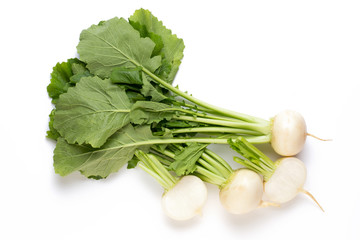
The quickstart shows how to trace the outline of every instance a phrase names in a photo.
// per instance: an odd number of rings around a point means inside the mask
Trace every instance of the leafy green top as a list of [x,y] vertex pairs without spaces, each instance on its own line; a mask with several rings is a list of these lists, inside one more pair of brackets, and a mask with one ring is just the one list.
[[252,170],[264,176],[264,178],[266,181],[271,177],[274,172],[276,168],[275,163],[268,157],[253,145],[248,142],[244,137],[239,137],[234,141],[231,139],[228,140],[230,147],[244,157],[242,158],[234,157],[234,161],[235,161]]
[[[215,184],[221,184],[230,171],[219,157],[209,156],[205,147],[210,143],[226,143],[226,138],[217,138],[222,135],[228,137],[238,134],[247,134],[261,137],[264,133],[264,121],[251,117],[216,107],[199,100],[171,85],[179,68],[183,57],[184,43],[147,10],[139,9],[128,20],[121,18],[114,18],[92,26],[82,31],[77,49],[80,59],[71,59],[55,66],[51,75],[51,81],[47,89],[55,108],[50,115],[48,137],[58,141],[54,153],[54,163],[55,171],[63,176],[78,170],[87,177],[98,179],[103,178],[116,171],[127,162],[133,159],[130,165],[134,166],[140,158],[133,158],[135,151],[141,149],[146,154],[150,145],[163,144],[159,149],[163,149],[172,144],[183,144],[169,167],[179,175],[194,173],[215,176]],[[199,132],[210,135],[204,138],[190,138]],[[215,166],[220,166],[218,171],[205,162],[210,161]],[[216,171],[222,176],[216,177]],[[185,100],[177,100],[181,96]]]
[[129,115],[131,104],[125,92],[125,90],[111,83],[110,80],[103,80],[96,76],[94,77],[85,77],[74,87],[70,89],[65,93],[61,95],[56,105],[56,109],[53,126],[70,144],[78,143],[79,144],[89,144],[93,147],[99,147],[103,145],[110,136],[130,122]]
[[[96,179],[105,178],[111,173],[116,172],[125,164],[133,158],[136,149],[140,149],[147,151],[149,147],[146,143],[150,140],[158,139],[158,137],[154,137],[148,125],[140,126],[134,128],[130,123],[126,127],[112,135],[104,145],[100,148],[93,148],[87,145],[69,144],[63,138],[59,138],[54,153],[54,164],[55,172],[63,176],[65,176],[75,171],[79,171],[87,177],[96,178]],[[139,142],[143,142],[144,144],[139,144]]]
[[112,69],[115,67],[144,67],[153,73],[161,64],[161,56],[156,56],[152,57],[152,54],[155,44],[150,38],[141,38],[139,32],[134,29],[124,18],[114,18],[107,21],[103,21],[97,25],[93,25],[89,28],[82,31],[77,49],[81,60],[87,63],[87,67],[91,73],[98,75],[99,77],[106,78],[110,77]]
[[143,9],[138,9],[129,19],[129,21],[132,26],[139,31],[142,37],[148,37],[153,40],[156,44],[153,54],[157,55],[161,55],[163,57],[161,69],[158,71],[158,75],[163,79],[170,83],[172,83],[175,77],[181,63],[183,57],[183,53],[185,46],[183,40],[179,38],[163,25],[163,23],[153,16],[150,11]]

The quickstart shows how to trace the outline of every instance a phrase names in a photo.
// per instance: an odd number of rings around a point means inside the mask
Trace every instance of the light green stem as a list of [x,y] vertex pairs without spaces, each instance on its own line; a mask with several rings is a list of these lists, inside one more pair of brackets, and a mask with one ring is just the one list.
[[[230,171],[220,163],[214,159],[209,155],[205,152],[204,152],[201,157],[203,159],[212,167],[207,169],[209,169],[209,170],[213,169],[217,170],[215,171],[224,178],[226,179],[230,176],[233,171],[231,169]],[[216,172],[214,171],[213,171],[214,173]]]
[[228,133],[235,133],[240,134],[256,136],[262,134],[256,131],[245,129],[236,128],[226,127],[194,127],[192,128],[182,128],[171,130],[171,132],[175,134],[182,133]]
[[210,163],[203,159],[203,156],[202,156],[198,159],[197,164],[199,164],[208,170],[215,174],[219,176],[222,176],[223,175],[220,170],[216,168],[210,164]]
[[177,111],[182,112],[188,114],[192,116],[197,116],[205,118],[214,119],[225,121],[231,121],[231,122],[235,121],[239,121],[239,120],[226,117],[223,117],[219,116],[196,111],[182,108],[170,107],[172,108],[165,108],[160,110],[156,110],[159,112],[172,111]]
[[181,91],[177,88],[168,83],[157,76],[147,69],[143,67],[143,71],[147,74],[154,80],[164,87],[176,94],[200,106],[214,111],[222,114],[222,115],[231,117],[244,121],[256,123],[261,123],[265,121],[265,120],[244,114],[236,112],[215,106],[200,100],[188,94]]
[[140,150],[136,150],[135,153],[136,157],[140,160],[140,162],[139,166],[153,177],[163,186],[166,191],[171,189],[178,181],[178,179],[171,175],[168,171],[160,162],[155,155],[151,154],[147,154]]
[[207,181],[218,186],[221,186],[227,179],[224,178],[208,170],[201,166],[197,165],[196,170],[195,172],[200,174],[204,176],[206,176],[207,179],[202,179],[205,181]]
[[140,162],[138,165],[138,166],[154,178],[166,191],[172,187],[167,183],[157,174],[145,165],[144,163]]
[[233,171],[233,170],[229,164],[222,158],[218,155],[209,149],[207,149],[206,148],[205,153],[209,155],[219,163],[223,165],[222,166],[226,168],[229,173],[232,173]]
[[[112,150],[118,150],[123,148],[132,147],[142,146],[146,145],[167,144],[191,143],[195,143],[216,144],[225,144],[229,143],[226,141],[230,138],[171,138],[169,139],[157,139],[142,141],[135,142],[109,148],[94,150],[94,154],[96,152],[100,152]],[[249,137],[244,137],[248,142],[256,144],[257,143],[265,143],[269,142],[270,137],[268,136],[251,136]],[[231,137],[236,140],[236,137]],[[81,157],[81,154],[77,155]],[[82,154],[86,154],[88,153],[84,153]]]
[[269,134],[270,130],[270,125],[266,124],[253,123],[245,122],[233,122],[220,120],[204,118],[197,117],[183,116],[174,116],[173,119],[175,120],[188,121],[204,123],[214,125],[224,126],[226,127],[237,128],[256,131],[263,134]]

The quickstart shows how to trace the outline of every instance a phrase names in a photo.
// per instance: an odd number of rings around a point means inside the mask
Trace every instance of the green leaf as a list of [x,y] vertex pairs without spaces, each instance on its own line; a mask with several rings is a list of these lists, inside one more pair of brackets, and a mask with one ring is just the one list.
[[131,169],[135,168],[140,160],[136,157],[135,156],[128,162],[127,167],[127,169]]
[[160,55],[163,47],[164,45],[161,36],[158,35],[154,33],[148,31],[145,25],[142,25],[138,22],[134,22],[129,19],[129,22],[132,26],[135,29],[139,32],[141,37],[143,38],[148,37],[156,44],[152,53],[152,56]]
[[175,160],[172,164],[171,162],[170,168],[175,171],[175,172],[178,176],[187,175],[195,171],[196,169],[196,163],[201,156],[208,145],[209,144],[189,143],[187,147],[183,148],[180,152],[175,155]]
[[87,146],[67,143],[64,138],[59,138],[54,153],[54,167],[57,174],[64,176],[76,171],[80,171],[84,176],[97,179],[101,178],[105,178],[110,174],[116,172],[129,161],[133,158],[136,149],[140,149],[146,152],[149,150],[150,145],[146,145],[150,140],[157,139],[152,134],[149,126],[139,126],[135,128],[130,124],[125,127],[111,136],[105,144],[100,148],[94,148]]
[[50,98],[51,97],[55,102],[62,93],[67,92],[67,89],[73,85],[70,81],[70,77],[73,76],[72,67],[72,63],[77,63],[81,62],[77,59],[69,59],[65,62],[57,63],[53,68],[53,70],[51,74],[51,78],[50,83],[47,87],[47,91]]
[[72,66],[72,70],[74,75],[70,77],[70,82],[75,84],[79,82],[82,77],[86,77],[93,76],[87,68],[86,69],[85,63],[81,62],[82,63],[73,63]]
[[[119,84],[127,90],[130,90],[139,94],[141,94],[145,97],[149,97],[153,101],[159,102],[169,98],[163,94],[162,91],[166,91],[159,86],[160,85],[153,84],[148,80],[148,76],[142,72],[142,67],[131,68],[117,67],[112,70],[110,78],[113,83]],[[136,96],[137,99],[141,99],[140,96]],[[134,97],[133,93],[130,97]],[[140,88],[139,85],[143,85]]]
[[157,123],[164,119],[169,120],[174,116],[175,112],[169,105],[161,103],[148,101],[138,101],[132,106],[130,116],[130,121],[135,124],[146,124]]
[[114,83],[127,84],[136,84],[141,85],[143,84],[142,77],[142,69],[141,67],[131,68],[119,67],[117,67],[113,69],[110,76],[110,80]]
[[74,75],[79,74],[81,74],[85,72],[88,72],[88,69],[86,68],[86,64],[82,62],[78,61],[80,62],[76,62],[71,65],[72,71]]
[[146,101],[147,99],[141,94],[135,91],[129,90],[125,88],[126,92],[127,95],[130,101],[130,102],[135,103],[137,101]]
[[196,122],[182,121],[178,120],[173,120],[165,122],[164,121],[163,126],[164,126],[168,128],[187,128],[203,126],[201,125],[203,124]]
[[80,144],[89,144],[94,148],[102,146],[111,135],[129,123],[129,115],[131,104],[125,92],[125,90],[110,82],[110,80],[103,80],[97,77],[85,77],[74,87],[69,89],[68,92],[61,95],[57,104],[54,120],[54,128],[71,144],[77,143]]
[[143,85],[140,91],[146,97],[151,97],[151,100],[154,101],[159,102],[164,100],[168,98],[168,97],[164,95],[161,91],[162,91],[162,89],[159,85],[155,85],[155,86],[149,81],[146,75],[147,74],[143,74]]
[[56,140],[61,136],[60,135],[57,130],[53,127],[53,123],[54,119],[55,109],[53,109],[50,114],[49,117],[50,118],[49,123],[49,130],[47,132],[47,136],[45,136],[51,139]]
[[234,157],[234,161],[235,161],[252,170],[262,175],[266,181],[270,178],[275,171],[276,167],[273,161],[257,148],[252,144],[248,142],[245,138],[240,136],[234,142],[231,138],[227,141],[231,148],[244,157],[242,158]]
[[[178,70],[181,63],[181,59],[183,58],[183,53],[185,46],[183,40],[179,38],[163,25],[163,23],[153,16],[150,11],[143,9],[139,9],[131,16],[130,16],[129,20],[133,27],[141,32],[142,36],[146,36],[154,39],[153,35],[161,37],[163,45],[161,49],[160,54],[164,56],[165,61],[162,61],[162,70],[157,73],[162,78],[168,82],[172,83]],[[158,41],[158,49],[162,46]]]
[[93,25],[89,28],[82,31],[77,49],[81,60],[87,63],[87,67],[91,73],[95,74],[103,78],[109,77],[113,68],[118,67],[124,67],[131,68],[140,66],[153,72],[161,65],[161,57],[159,56],[151,57],[155,44],[150,38],[141,38],[139,32],[134,29],[124,18],[114,18],[107,21],[103,21],[97,25]]
[[85,64],[78,59],[73,58],[68,60],[65,62],[57,63],[53,70],[51,74],[51,78],[50,83],[47,87],[48,95],[52,98],[52,102],[55,104],[61,94],[66,93],[69,87],[73,87],[82,77],[87,76],[91,76],[90,72],[86,69]]

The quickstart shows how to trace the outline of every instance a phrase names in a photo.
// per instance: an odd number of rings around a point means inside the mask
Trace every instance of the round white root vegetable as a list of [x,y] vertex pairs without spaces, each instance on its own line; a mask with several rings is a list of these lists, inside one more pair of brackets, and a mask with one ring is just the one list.
[[263,191],[263,181],[260,175],[251,170],[247,169],[239,169],[233,173],[228,182],[221,190],[219,194],[221,203],[226,210],[233,214],[242,214],[247,213],[259,207],[262,201]]
[[307,134],[307,130],[305,121],[303,117],[298,113],[294,111],[288,110],[278,113],[274,118],[272,123],[271,138],[271,143],[272,147],[279,155],[286,156],[293,156],[297,154],[302,150],[306,140]]
[[300,192],[304,193],[313,199],[321,209],[323,211],[324,211],[320,205],[316,200],[310,193],[303,189],[305,182],[307,173],[304,163],[300,160],[294,157],[287,157],[279,159],[275,163],[276,169],[268,181],[265,182],[264,187],[264,200],[280,204],[285,203],[293,199]]
[[239,138],[235,141],[229,141],[230,146],[236,151],[241,154],[244,158],[234,157],[234,161],[235,161],[263,176],[264,180],[264,189],[263,200],[268,202],[263,202],[265,206],[271,203],[280,205],[293,199],[300,192],[304,193],[314,200],[323,212],[324,211],[320,205],[310,193],[303,188],[306,178],[307,172],[304,163],[300,160],[294,157],[284,157],[274,162],[268,157],[244,138]]
[[277,166],[275,171],[269,180],[265,182],[264,189],[264,198],[274,202],[280,203],[284,203],[289,201],[295,197],[298,193],[300,189],[302,189],[306,179],[306,168],[302,161],[294,157],[290,157],[286,158],[282,158],[276,161],[275,164]]
[[206,186],[203,181],[199,177],[188,175],[183,177],[177,182],[175,186],[163,194],[162,199],[162,206],[164,211],[167,216],[175,220],[183,221],[184,220],[188,220],[201,213],[203,207],[207,198],[207,190]]

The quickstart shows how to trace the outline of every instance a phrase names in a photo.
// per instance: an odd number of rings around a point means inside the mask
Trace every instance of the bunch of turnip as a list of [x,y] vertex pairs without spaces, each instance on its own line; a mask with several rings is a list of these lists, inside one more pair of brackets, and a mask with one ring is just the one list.
[[139,158],[141,167],[157,179],[165,188],[165,192],[162,198],[162,204],[165,214],[169,217],[175,220],[187,220],[192,218],[201,212],[201,208],[205,204],[206,194],[205,186],[199,183],[203,181],[218,186],[219,190],[219,199],[221,204],[229,213],[236,214],[246,214],[260,207],[278,206],[278,204],[263,199],[263,179],[261,175],[251,169],[241,168],[233,170],[229,164],[217,154],[207,148],[197,160],[192,172],[188,175],[179,177],[180,180],[174,180],[168,185],[163,184],[168,179],[172,179],[175,177],[162,177],[163,180],[159,180],[159,174],[155,174],[149,170],[150,164],[145,164],[149,167],[144,167],[144,155],[148,159],[157,160],[158,167],[162,169],[167,174],[175,160],[177,151],[186,149],[186,145],[176,144],[172,144],[164,148],[157,146],[152,147],[152,153],[146,154],[142,153],[143,157],[137,152],[136,156]]
[[258,149],[243,138],[239,138],[234,141],[230,140],[229,143],[232,148],[243,156],[244,158],[234,157],[235,161],[252,170],[262,175],[264,179],[264,194],[263,199],[272,203],[281,204],[285,203],[293,199],[299,193],[304,193],[313,199],[322,211],[323,209],[314,197],[314,196],[304,189],[304,185],[306,180],[307,172],[305,165],[301,160],[293,156],[283,157],[274,162]]
[[231,214],[246,214],[258,208],[263,207],[274,206],[278,207],[294,198],[299,193],[304,193],[313,199],[322,211],[323,210],[321,206],[311,194],[304,189],[306,177],[306,168],[303,162],[297,158],[286,156],[274,162],[257,148],[242,137],[238,137],[234,140],[228,140],[229,145],[236,151],[241,154],[244,158],[234,157],[235,161],[246,167],[233,170],[227,162],[214,152],[206,148],[194,163],[194,166],[188,167],[193,169],[188,175],[180,176],[176,176],[170,172],[172,164],[176,161],[177,151],[183,151],[187,148],[187,144],[170,144],[165,147],[153,146],[151,153],[146,154],[140,151],[136,152],[137,160],[140,161],[139,166],[158,180],[165,189],[162,199],[163,210],[167,216],[175,220],[187,220],[192,218],[199,214],[206,201],[207,195],[206,187],[203,182],[211,183],[219,187],[219,199],[222,206]]
[[[138,9],[128,20],[116,17],[89,27],[81,32],[77,49],[78,57],[58,64],[54,67],[47,90],[54,106],[50,115],[48,137],[57,141],[54,153],[54,171],[62,176],[78,171],[86,177],[94,179],[102,179],[115,172],[128,163],[128,167],[139,166],[157,180],[164,189],[162,203],[165,214],[174,220],[188,220],[200,213],[207,197],[206,182],[219,186],[219,199],[223,207],[232,214],[244,214],[265,206],[278,206],[293,199],[297,193],[302,192],[315,199],[311,194],[303,189],[306,176],[306,169],[303,163],[294,156],[302,150],[307,137],[312,135],[307,132],[304,118],[297,112],[286,110],[269,119],[264,119],[216,106],[196,98],[172,85],[183,57],[184,42],[163,25],[149,10]],[[206,147],[210,144],[228,144],[244,157],[234,159],[247,168],[232,169],[226,161]],[[251,144],[269,143],[277,154],[286,157],[273,162]]]
[[159,159],[161,157],[149,153],[147,154],[140,150],[135,151],[136,161],[139,161],[138,165],[157,180],[161,184],[164,189],[164,193],[162,197],[162,207],[165,213],[169,218],[180,221],[188,220],[201,213],[202,208],[206,202],[207,196],[207,189],[204,183],[200,178],[191,175],[179,177],[171,175],[167,169],[161,163]]

